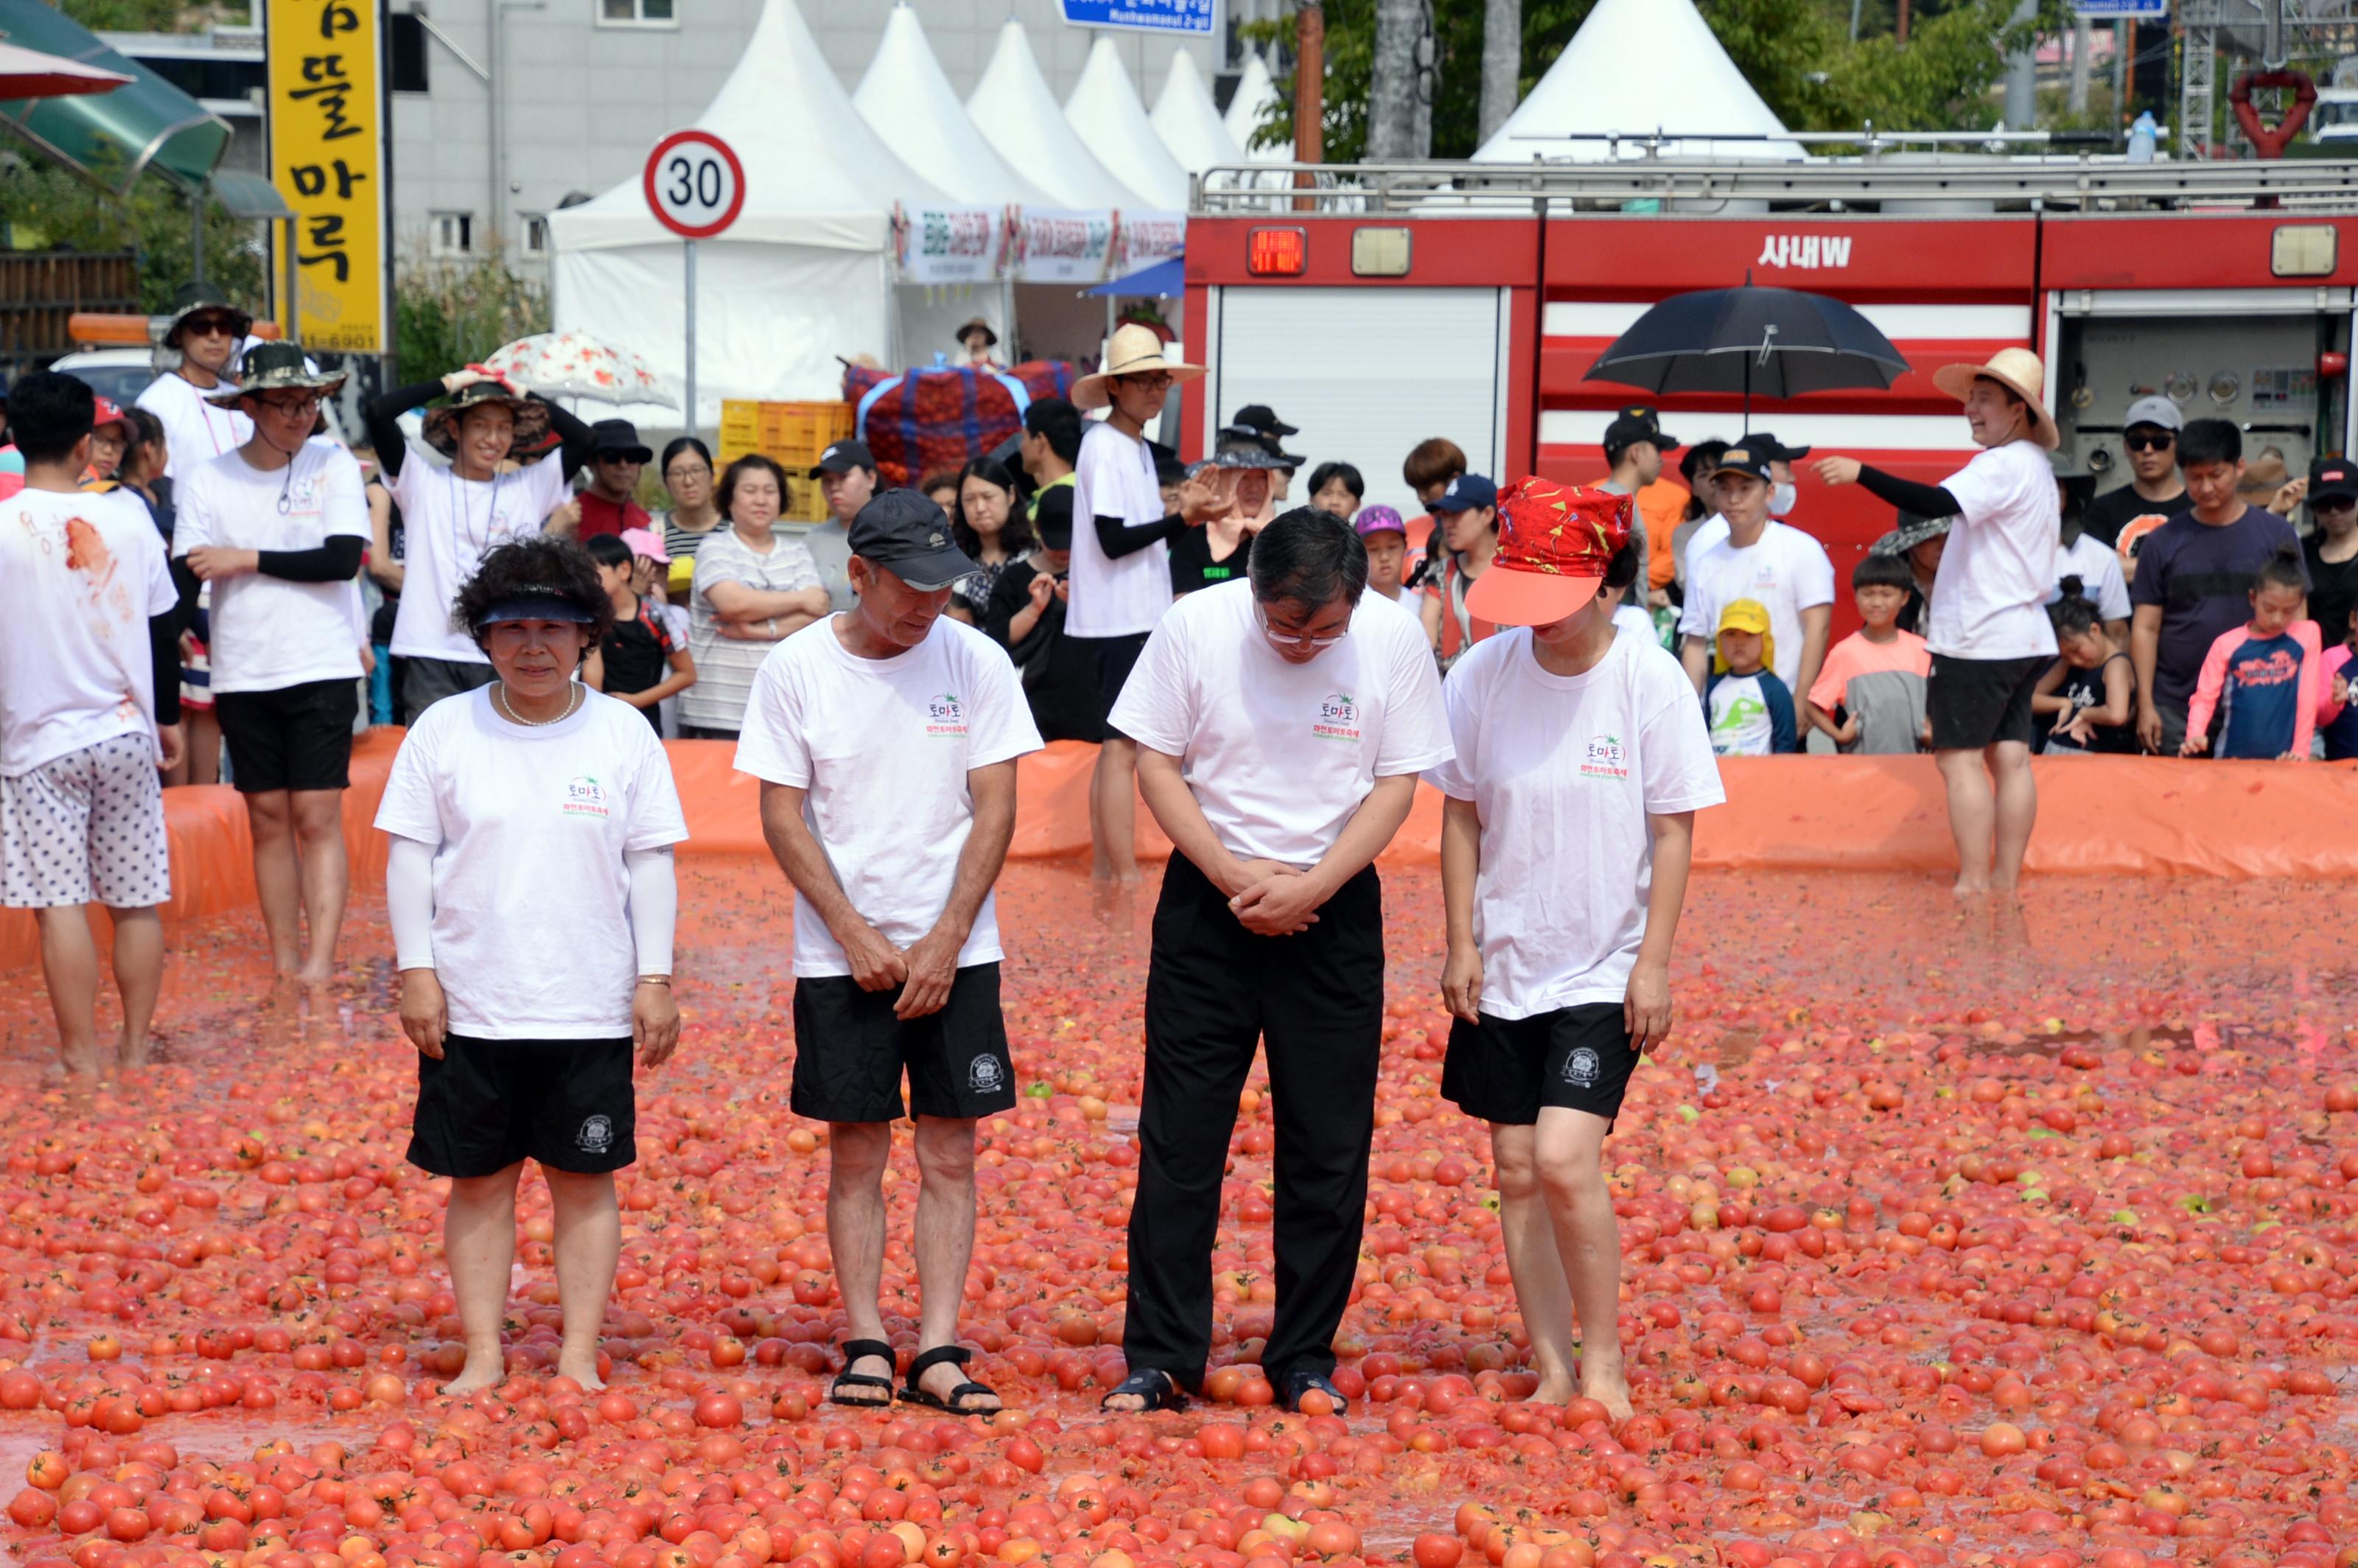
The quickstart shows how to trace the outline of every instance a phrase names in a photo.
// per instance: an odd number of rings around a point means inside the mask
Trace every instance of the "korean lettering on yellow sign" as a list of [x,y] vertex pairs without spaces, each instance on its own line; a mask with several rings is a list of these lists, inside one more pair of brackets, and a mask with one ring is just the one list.
[[384,126],[380,81],[378,0],[271,0],[265,8],[270,139],[274,184],[295,213],[296,341],[320,351],[367,353],[385,352],[385,254]]

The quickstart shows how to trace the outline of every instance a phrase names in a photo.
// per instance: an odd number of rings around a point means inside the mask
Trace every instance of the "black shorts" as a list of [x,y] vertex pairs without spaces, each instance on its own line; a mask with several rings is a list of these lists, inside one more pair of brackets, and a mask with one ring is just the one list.
[[[796,978],[793,1004],[795,1048],[790,1102],[795,1115],[836,1122],[890,1122],[904,1115],[968,1119],[1011,1108],[1016,1102],[1016,1090],[1000,1000],[1000,965],[993,962],[957,968],[945,1006],[932,1015],[903,1021],[893,1014],[898,989],[867,992],[849,976]],[[910,1088],[905,1112],[901,1087],[904,1069]]]
[[1111,711],[1152,633],[1141,633],[1112,637],[1071,639],[1092,651],[1097,660],[1098,689],[1098,718],[1109,738],[1122,738],[1109,726]]
[[427,656],[406,656],[401,695],[407,723],[414,723],[428,706],[448,697],[467,693],[491,684],[496,674],[488,662],[449,660]]
[[587,1175],[622,1170],[636,1162],[632,1040],[487,1041],[451,1033],[444,1039],[442,1060],[419,1055],[419,1086],[406,1161],[436,1176],[468,1178],[492,1175],[528,1157],[551,1169]]
[[1614,1121],[1639,1054],[1633,1048],[1622,1002],[1580,1004],[1510,1021],[1482,1013],[1478,1024],[1455,1021],[1447,1045],[1441,1093],[1468,1115],[1495,1123],[1531,1126],[1546,1106],[1580,1110]]
[[242,794],[346,789],[358,708],[358,679],[341,678],[304,683],[274,690],[216,693],[214,709],[229,754],[233,785]]
[[2055,663],[2052,655],[1986,660],[1959,658],[1932,654],[1927,693],[1927,708],[1934,751],[1976,750],[2008,741],[2029,745],[2038,734],[2032,701],[2039,678]]

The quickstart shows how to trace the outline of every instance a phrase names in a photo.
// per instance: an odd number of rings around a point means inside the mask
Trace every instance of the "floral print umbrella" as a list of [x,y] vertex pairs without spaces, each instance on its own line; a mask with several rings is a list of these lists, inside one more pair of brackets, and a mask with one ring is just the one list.
[[521,389],[549,396],[585,398],[620,405],[652,404],[676,408],[679,400],[636,353],[611,347],[580,331],[533,335],[501,347],[482,365]]

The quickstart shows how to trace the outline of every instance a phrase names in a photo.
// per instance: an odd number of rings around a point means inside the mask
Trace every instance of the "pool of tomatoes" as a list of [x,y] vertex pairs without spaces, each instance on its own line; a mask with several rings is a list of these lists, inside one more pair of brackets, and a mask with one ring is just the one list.
[[[2358,1063],[2352,1059],[2358,892],[2328,885],[2039,881],[2021,909],[1958,908],[1934,880],[1860,876],[1700,876],[1680,933],[1677,1037],[1641,1066],[1606,1153],[1626,1260],[1621,1325],[1639,1414],[1616,1425],[1593,1403],[1540,1407],[1503,1257],[1486,1131],[1440,1098],[1439,885],[1430,870],[1388,874],[1388,1022],[1359,1281],[1336,1344],[1344,1411],[1282,1412],[1257,1362],[1274,1307],[1269,1090],[1259,1073],[1241,1097],[1216,1254],[1216,1364],[1201,1400],[1175,1415],[1104,1417],[1097,1401],[1119,1377],[1151,896],[1102,893],[1067,864],[1012,866],[1000,892],[1018,1108],[980,1126],[979,1211],[964,1335],[1008,1408],[989,1419],[830,1406],[824,1391],[845,1326],[825,1243],[826,1130],[790,1114],[789,906],[774,871],[730,861],[684,863],[680,1054],[640,1081],[639,1162],[620,1179],[625,1236],[597,1391],[552,1374],[560,1327],[546,1189],[525,1182],[504,1384],[462,1400],[437,1391],[462,1359],[434,1182],[403,1164],[416,1059],[398,1031],[381,907],[363,898],[347,929],[348,974],[324,995],[272,988],[250,915],[177,929],[154,1065],[83,1091],[42,1072],[51,1039],[37,976],[0,980],[0,1558],[51,1568],[464,1568],[500,1561],[559,1568],[1594,1568],[1717,1563],[1759,1568],[2358,1565],[2357,1422],[2343,1388],[2358,1341]],[[906,1366],[918,1307],[907,1233],[917,1181],[904,1151],[891,1174],[886,1311]]]

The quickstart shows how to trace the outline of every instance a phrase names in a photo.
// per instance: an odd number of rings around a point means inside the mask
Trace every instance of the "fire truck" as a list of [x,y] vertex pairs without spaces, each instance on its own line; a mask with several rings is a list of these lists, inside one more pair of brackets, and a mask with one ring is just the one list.
[[[1418,512],[1399,465],[1418,440],[1445,435],[1500,481],[1529,472],[1581,483],[1605,474],[1600,438],[1617,408],[1650,401],[1676,441],[1740,436],[1747,420],[1737,395],[1649,396],[1587,375],[1595,358],[1650,306],[1674,293],[1753,282],[1821,292],[1855,305],[1898,348],[1910,368],[1889,387],[1751,403],[1749,428],[1931,483],[1953,472],[1974,451],[1957,405],[1932,384],[1937,367],[2025,344],[2041,354],[2066,460],[2094,475],[2099,491],[2127,481],[2120,423],[2133,399],[2161,393],[2194,416],[2234,419],[2255,469],[2300,475],[2312,457],[2358,447],[2347,376],[2358,265],[2358,162],[2132,163],[2115,158],[1908,155],[1787,164],[1658,160],[1540,165],[1293,166],[1316,188],[1271,194],[1270,165],[1208,171],[1196,178],[1186,243],[1184,350],[1210,373],[1187,389],[1180,420],[1183,453],[1202,455],[1220,420],[1260,402],[1303,429],[1289,448],[1357,464],[1376,501]],[[1840,577],[1894,518],[1857,488],[1826,491],[1803,469],[1793,522],[1827,544]]]

